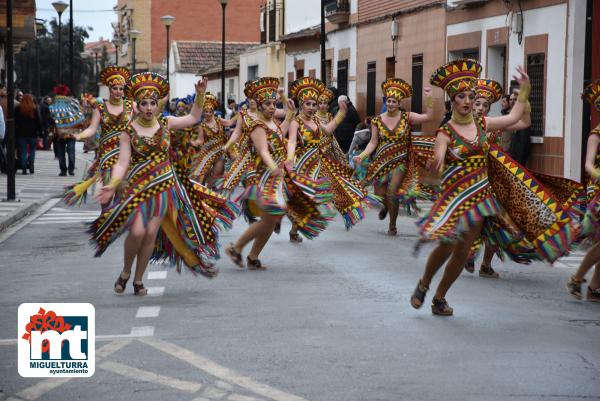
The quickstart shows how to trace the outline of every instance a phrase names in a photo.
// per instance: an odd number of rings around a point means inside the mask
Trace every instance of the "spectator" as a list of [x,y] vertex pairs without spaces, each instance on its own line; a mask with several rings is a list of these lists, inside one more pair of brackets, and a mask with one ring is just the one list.
[[501,108],[501,114],[503,115],[508,115],[511,109],[510,102],[510,95],[503,95],[500,102]]
[[65,85],[61,84],[54,88],[54,92],[56,95],[50,108],[50,113],[52,117],[58,138],[55,143],[59,164],[60,171],[59,176],[66,176],[68,171],[69,175],[74,175],[75,163],[75,141],[73,134],[77,131],[84,125],[85,119],[78,101],[69,95],[70,89]]
[[40,111],[42,126],[43,141],[44,145],[44,150],[50,150],[51,136],[52,119],[50,115],[49,106],[52,102],[52,97],[46,96],[43,100],[40,107]]
[[[531,150],[531,132],[529,127],[515,132],[510,137],[510,143],[508,152],[511,157],[523,166],[527,166],[527,162],[530,156]],[[512,108],[517,100],[519,91],[515,90],[510,96],[509,100],[511,108]]]
[[2,107],[0,107],[0,172],[4,173],[6,169],[6,160],[4,148],[5,128],[5,124],[4,115]]
[[23,175],[27,175],[27,168],[32,175],[34,172],[34,165],[37,137],[41,135],[42,129],[42,125],[36,104],[32,95],[26,94],[21,97],[20,104],[15,107],[15,129],[19,159],[19,167],[22,171]]
[[229,119],[233,119],[236,116],[237,112],[237,108],[236,101],[233,99],[228,99],[227,104],[226,115],[226,119],[231,120]]
[[[356,109],[350,100],[348,99],[347,103],[348,109],[346,114],[344,118],[335,131],[334,135],[338,142],[341,148],[344,153],[348,153],[351,144],[353,139],[356,126],[361,122],[360,118]],[[337,110],[336,111],[331,111],[334,116]],[[337,102],[337,98],[333,100]]]
[[1,106],[3,110],[3,114],[6,119],[7,113],[7,105],[8,101],[7,96],[7,92],[6,87],[2,84],[0,84],[0,106]]

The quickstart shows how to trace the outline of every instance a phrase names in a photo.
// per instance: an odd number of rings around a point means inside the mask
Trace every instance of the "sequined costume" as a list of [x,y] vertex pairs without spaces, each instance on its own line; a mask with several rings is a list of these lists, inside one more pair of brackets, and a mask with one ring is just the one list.
[[[321,141],[320,145],[321,153],[326,157],[331,160],[333,160],[347,167],[349,167],[348,159],[339,144],[333,133],[334,132],[328,133],[324,131],[321,134]],[[333,116],[328,112],[323,115],[318,111],[316,114],[317,119],[321,125],[326,126],[332,119],[333,121]]]
[[[129,99],[123,99],[123,110],[117,115],[111,114],[105,102],[96,104],[95,99],[87,98],[91,105],[97,109],[100,115],[100,133],[98,150],[94,161],[88,170],[86,179],[67,188],[63,196],[64,202],[68,205],[77,205],[84,201],[87,193],[87,189],[99,180],[103,184],[107,184],[110,179],[112,168],[118,159],[119,151],[120,134],[125,130],[130,123],[133,115],[133,101]],[[126,80],[130,77],[129,71],[123,67],[110,66],[103,69],[100,75],[101,82],[105,85],[109,86],[116,85],[124,85]]]
[[[272,215],[282,215],[287,214],[290,219],[297,227],[299,232],[308,238],[313,238],[326,228],[328,221],[333,218],[333,212],[327,204],[330,199],[329,190],[327,183],[312,178],[297,171],[286,171],[283,176],[275,177],[271,175],[271,171],[260,157],[256,157],[255,161],[256,171],[256,181],[247,188],[249,198],[257,203],[263,210]],[[281,132],[273,130],[261,120],[253,120],[248,127],[249,135],[260,126],[266,132],[269,149],[271,156],[276,164],[281,164],[286,158],[287,153],[283,141]],[[253,153],[258,154],[252,143]]]
[[[175,262],[183,261],[191,271],[207,275],[212,267],[208,259],[218,257],[218,227],[229,227],[236,213],[235,206],[223,197],[178,171],[169,156],[171,136],[167,126],[166,118],[160,117],[160,127],[151,138],[138,135],[131,124],[125,131],[130,137],[132,152],[126,185],[118,193],[114,201],[91,226],[92,240],[96,247],[96,256],[101,256],[108,246],[131,226],[136,217],[142,218],[145,224],[153,217],[164,217],[156,242],[155,250],[152,256],[156,260],[167,258]],[[189,265],[187,260],[181,252],[181,246],[192,252],[200,262],[196,265]]]
[[225,153],[223,148],[229,139],[225,133],[224,128],[219,118],[214,119],[216,127],[209,126],[205,121],[200,124],[204,133],[204,143],[199,152],[195,155],[192,175],[203,181],[209,174],[211,172],[216,161],[224,157]]
[[373,197],[352,177],[353,171],[346,165],[340,163],[334,158],[330,158],[331,154],[322,150],[324,129],[319,126],[319,121],[316,117],[311,121],[319,128],[312,130],[299,115],[296,119],[298,126],[298,142],[296,148],[296,160],[295,169],[300,174],[308,176],[316,180],[326,179],[331,186],[332,200],[335,207],[344,219],[346,228],[352,227],[365,217],[365,210],[367,206],[371,206],[378,203],[377,199]]
[[473,222],[485,220],[481,236],[502,257],[507,256],[518,262],[525,263],[533,259],[543,259],[551,262],[568,252],[578,230],[578,223],[534,176],[509,157],[498,147],[490,147],[486,140],[485,129],[485,119],[477,119],[477,138],[472,142],[467,141],[456,132],[449,122],[438,129],[438,134],[447,135],[451,140],[446,155],[446,168],[442,177],[442,192],[430,211],[418,224],[422,238],[428,240],[439,240],[452,243],[458,240]]

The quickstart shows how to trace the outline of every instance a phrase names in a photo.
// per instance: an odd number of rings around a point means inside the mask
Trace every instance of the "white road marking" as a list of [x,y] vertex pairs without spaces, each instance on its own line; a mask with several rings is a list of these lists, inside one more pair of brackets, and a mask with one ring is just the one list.
[[253,397],[245,396],[237,394],[231,394],[227,399],[227,400],[232,401],[262,401],[258,399]]
[[4,232],[0,233],[0,243],[4,242],[24,227],[26,226],[43,214],[53,207],[57,203],[61,200],[58,198],[54,198],[49,200],[41,206],[35,211],[30,215],[20,220],[21,221],[5,230]]
[[161,308],[160,306],[145,306],[143,307],[139,307],[136,316],[136,318],[154,318],[159,316]]
[[129,335],[131,337],[152,337],[154,334],[154,326],[141,326],[137,327],[132,327],[131,331]]
[[147,274],[147,277],[149,280],[166,279],[168,271],[152,271]]
[[[96,335],[96,342],[102,342],[128,339],[134,339],[144,337],[153,336],[153,329],[151,333],[149,331],[145,332],[138,332],[126,334],[104,335]],[[16,345],[18,341],[16,338],[12,338],[8,339],[0,339],[0,346]]]
[[119,363],[110,361],[106,361],[99,365],[100,368],[132,379],[145,381],[153,383],[157,383],[182,391],[190,393],[194,393],[200,390],[204,386],[201,384],[182,380],[158,374],[148,371],[139,369]]
[[220,399],[224,397],[227,393],[224,391],[212,386],[208,385],[203,392],[203,396],[204,396],[210,399]]
[[212,401],[208,399],[203,397],[198,397],[196,398],[195,398],[191,401]]
[[232,370],[216,363],[211,360],[176,345],[154,338],[147,338],[138,340],[174,357],[186,362],[195,367],[211,375],[227,381],[244,388],[254,393],[276,401],[308,401],[305,399],[285,392],[255,381]]
[[[56,388],[65,383],[69,382],[73,378],[49,378],[41,381],[32,386],[25,389],[16,394],[19,397],[28,401],[34,401],[41,397],[48,392]],[[120,341],[110,343],[100,348],[96,352],[96,360],[104,358],[117,351],[129,343],[131,341]]]
[[148,290],[147,295],[157,297],[155,296],[160,296],[164,295],[165,289],[164,285],[163,287],[148,287],[147,290]]

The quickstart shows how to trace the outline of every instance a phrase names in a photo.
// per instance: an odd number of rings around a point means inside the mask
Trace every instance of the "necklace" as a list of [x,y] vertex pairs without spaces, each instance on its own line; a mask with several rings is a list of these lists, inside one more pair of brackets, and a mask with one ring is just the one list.
[[156,117],[151,118],[153,119],[147,120],[146,119],[139,117],[137,117],[135,121],[142,127],[145,128],[150,128],[154,127],[157,122],[157,121]]
[[301,118],[306,121],[311,121],[311,117],[304,112],[305,111],[300,111]]
[[115,100],[111,98],[109,98],[109,103],[114,106],[119,106],[123,104],[123,100],[121,99]]
[[473,117],[472,113],[468,113],[468,114],[463,116],[459,114],[453,110],[452,113],[451,117],[451,121],[456,123],[460,125],[467,125],[472,123],[473,121]]

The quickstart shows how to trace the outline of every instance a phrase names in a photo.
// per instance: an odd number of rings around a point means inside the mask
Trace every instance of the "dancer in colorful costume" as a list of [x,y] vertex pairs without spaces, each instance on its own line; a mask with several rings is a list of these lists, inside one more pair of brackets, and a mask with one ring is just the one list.
[[[584,244],[591,246],[587,252],[578,269],[570,278],[566,285],[567,291],[578,300],[583,298],[581,287],[586,281],[585,276],[589,270],[596,266],[591,280],[587,288],[586,297],[588,301],[600,302],[600,182],[600,124],[589,133],[585,162],[585,171],[589,176],[587,190],[588,204],[582,226],[580,237]],[[600,112],[600,80],[596,80],[585,87],[583,97]]]
[[109,182],[111,175],[111,169],[117,160],[119,152],[119,138],[121,133],[129,124],[133,116],[133,102],[129,99],[124,99],[124,87],[126,82],[130,77],[130,71],[124,67],[110,66],[103,69],[100,74],[100,82],[109,88],[109,100],[103,103],[98,103],[92,98],[85,99],[94,108],[89,126],[83,131],[75,136],[75,140],[84,140],[95,135],[100,127],[100,135],[97,156],[95,160],[88,170],[87,179],[68,188],[64,195],[64,200],[67,205],[80,204],[85,198],[88,188],[99,180],[105,185]]
[[168,82],[159,74],[148,72],[133,75],[127,84],[127,95],[138,103],[139,114],[120,135],[120,149],[117,163],[113,166],[111,181],[101,191],[97,198],[102,203],[107,203],[118,192],[114,200],[91,226],[92,241],[96,246],[96,257],[101,256],[108,246],[125,231],[129,231],[125,244],[124,267],[115,284],[115,292],[122,293],[131,273],[132,263],[136,259],[136,268],[133,286],[135,295],[145,295],[147,292],[142,283],[142,278],[151,257],[158,260],[167,258],[179,265],[181,261],[193,272],[212,278],[218,270],[204,258],[218,258],[218,227],[230,225],[236,209],[222,197],[186,176],[179,174],[170,157],[171,130],[177,130],[194,125],[200,117],[207,80],[203,79],[196,84],[196,99],[189,115],[182,117],[156,117],[158,103],[168,92]]
[[[324,137],[329,136],[333,137],[333,132],[344,117],[347,110],[347,103],[341,99],[339,103],[339,113],[326,124],[322,124],[316,116],[318,98],[325,86],[320,80],[309,77],[304,77],[292,82],[289,95],[298,100],[301,108],[299,113],[290,124],[287,148],[287,158],[286,165],[289,170],[293,169],[299,174],[310,177],[314,180],[327,180],[331,187],[334,205],[344,219],[347,230],[365,217],[365,206],[373,203],[367,192],[357,181],[352,178],[353,172],[347,164],[342,164],[329,156],[334,155],[328,149],[324,151],[322,146]],[[291,242],[302,242],[295,227],[289,233]]]
[[[177,130],[173,130],[171,133],[171,145],[172,161],[178,165],[182,173],[189,174],[190,170],[192,166],[192,162],[199,149],[193,145],[194,140],[198,138],[198,122],[196,125]],[[192,95],[177,100],[176,105],[175,116],[179,117],[183,117],[189,114],[189,111],[194,102],[194,98]]]
[[265,77],[253,81],[246,87],[247,95],[257,102],[259,109],[259,118],[250,122],[248,132],[251,139],[251,151],[257,156],[255,160],[255,180],[247,189],[248,197],[255,201],[259,208],[260,220],[252,224],[235,243],[230,244],[225,251],[237,266],[244,268],[242,256],[243,249],[250,241],[254,241],[246,260],[249,269],[266,269],[259,259],[260,253],[269,239],[276,225],[286,213],[290,219],[298,228],[299,232],[308,238],[314,238],[324,229],[332,215],[324,213],[325,203],[329,200],[327,195],[328,187],[313,179],[286,168],[283,163],[288,160],[283,138],[293,114],[291,111],[281,126],[273,120],[276,109],[277,89],[280,83],[277,78]]
[[515,77],[521,88],[517,102],[509,114],[501,117],[486,117],[473,119],[472,108],[475,97],[475,88],[481,67],[477,61],[466,59],[459,59],[442,66],[431,76],[430,83],[444,89],[452,100],[452,119],[438,129],[434,152],[435,156],[432,168],[442,175],[442,192],[427,216],[418,223],[422,241],[439,240],[439,245],[430,253],[424,273],[411,298],[411,305],[416,308],[421,307],[432,278],[440,267],[448,260],[444,273],[432,302],[432,313],[447,316],[453,314],[453,310],[445,300],[445,295],[464,267],[474,240],[481,235],[501,254],[523,262],[528,258],[532,259],[539,258],[552,262],[567,252],[574,239],[578,229],[578,224],[534,177],[509,158],[498,148],[489,148],[486,139],[486,132],[505,129],[517,123],[523,114],[530,90],[529,78],[522,68],[517,69],[519,76]]
[[[320,148],[322,153],[331,160],[333,160],[349,168],[348,159],[343,151],[334,135],[333,130],[332,132],[322,131]],[[323,87],[318,97],[318,109],[316,113],[316,116],[319,121],[320,125],[325,126],[331,122],[334,118],[332,114],[329,111],[330,104],[334,98],[334,94],[332,90],[323,86]]]
[[407,112],[400,109],[400,101],[412,96],[412,87],[403,80],[398,78],[389,78],[380,85],[386,100],[387,111],[371,120],[371,140],[363,152],[354,158],[354,162],[358,165],[374,153],[373,157],[369,164],[365,181],[373,184],[375,188],[375,194],[385,199],[385,203],[379,214],[379,219],[384,220],[389,211],[389,224],[388,235],[397,235],[396,223],[399,210],[399,200],[405,203],[411,203],[411,199],[417,195],[409,190],[413,182],[413,172],[414,164],[411,153],[411,126],[415,124],[421,124],[433,119],[433,99],[431,95],[431,88],[424,88],[424,94],[426,114]]
[[220,118],[215,118],[214,112],[220,104],[214,95],[207,93],[204,100],[203,113],[204,118],[200,125],[198,131],[198,139],[193,141],[192,145],[201,147],[200,151],[195,155],[192,174],[198,181],[204,183],[211,188],[214,188],[217,180],[223,178],[225,162],[224,158],[225,154],[225,146],[228,140],[227,136]]

